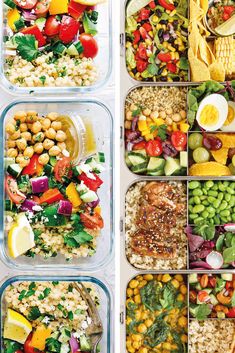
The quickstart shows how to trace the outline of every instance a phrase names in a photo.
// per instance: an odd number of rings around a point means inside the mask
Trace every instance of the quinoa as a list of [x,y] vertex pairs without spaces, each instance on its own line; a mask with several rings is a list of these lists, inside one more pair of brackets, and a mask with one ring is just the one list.
[[27,61],[23,59],[18,55],[14,57],[7,57],[5,67],[5,72],[8,79],[14,85],[21,87],[38,87],[42,86],[55,87],[67,86],[71,87],[82,86],[89,86],[93,84],[97,81],[98,77],[97,69],[92,59],[90,58],[76,58],[65,55],[57,60],[51,52],[40,56],[32,62]]
[[[130,245],[131,239],[138,228],[135,221],[137,217],[138,213],[141,191],[143,187],[148,183],[146,182],[138,182],[131,186],[126,195],[126,199],[125,208],[126,212],[125,217],[126,248],[126,254],[127,258],[131,265],[137,268],[148,270],[156,270],[179,269],[185,269],[187,266],[187,238],[184,230],[186,223],[186,215],[178,218],[176,227],[171,230],[172,238],[177,236],[178,242],[177,241],[176,257],[169,259],[159,259],[153,258],[149,256],[142,256],[138,254],[134,253]],[[186,187],[184,183],[179,181],[175,182],[173,181],[168,182],[179,190],[182,197],[182,203],[186,203]]]
[[[84,329],[91,320],[88,313],[88,306],[81,296],[81,294],[73,287],[73,283],[69,282],[49,282],[18,282],[6,288],[4,296],[6,307],[16,311],[23,315],[31,321],[33,327],[36,327],[41,322],[47,323],[50,328],[54,331],[65,326],[70,328],[81,334]],[[97,287],[91,283],[85,282],[83,284],[88,290],[91,297],[98,307],[100,301]],[[34,320],[30,320],[35,307],[39,309],[41,316]],[[31,295],[28,295],[29,291],[31,291]],[[44,296],[46,292],[48,295]]]
[[218,320],[206,320],[200,322],[196,320],[191,320],[189,326],[189,352],[192,353],[223,353],[233,353],[235,348],[235,320]]

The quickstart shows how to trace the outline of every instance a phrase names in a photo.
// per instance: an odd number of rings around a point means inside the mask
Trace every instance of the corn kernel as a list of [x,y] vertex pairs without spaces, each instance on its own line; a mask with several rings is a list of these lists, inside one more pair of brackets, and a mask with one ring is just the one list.
[[178,128],[176,123],[174,121],[172,124],[172,130],[174,131],[178,131]]
[[158,22],[158,16],[154,15],[152,18],[153,23],[154,22]]
[[167,69],[164,69],[161,75],[163,76],[167,76],[168,74],[168,73]]
[[184,279],[182,275],[180,274],[178,274],[173,277],[180,282],[183,282]]
[[173,52],[177,51],[176,50],[174,47],[169,44],[168,45],[168,49]]
[[175,10],[171,11],[170,16],[171,17],[173,17],[176,13],[176,9],[173,9]]

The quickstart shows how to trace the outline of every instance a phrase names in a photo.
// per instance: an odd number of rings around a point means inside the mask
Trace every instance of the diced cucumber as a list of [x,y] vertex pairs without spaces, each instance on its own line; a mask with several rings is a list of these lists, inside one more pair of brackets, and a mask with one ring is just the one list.
[[20,17],[20,19],[14,22],[15,27],[17,31],[19,31],[23,28],[25,27],[25,23],[24,18]]
[[54,169],[52,165],[48,164],[44,166],[44,171],[46,175],[51,175],[52,174]]
[[54,167],[56,165],[57,161],[56,157],[55,156],[51,156],[53,157],[50,157],[50,161],[49,161],[52,166]]
[[147,172],[147,163],[145,162],[140,164],[139,164],[132,167],[131,170],[134,173],[139,174],[143,174]]
[[90,202],[97,201],[98,197],[96,193],[94,191],[90,190],[88,192],[81,194],[80,193],[80,197],[82,200],[83,201],[87,203]]
[[4,0],[4,4],[13,9],[16,8],[16,5],[13,0]]
[[224,319],[226,316],[224,312],[217,312],[217,318],[222,319]]
[[80,174],[80,170],[79,166],[76,166],[72,168],[73,173],[75,176],[79,176],[81,173]]
[[9,166],[13,164],[15,164],[15,158],[7,157],[5,158],[4,159],[4,166],[6,171],[8,167]]
[[197,283],[195,287],[198,291],[202,290],[202,288],[200,284],[201,283]]
[[229,273],[230,274],[226,273],[228,274],[221,274],[221,278],[226,281],[232,281],[233,277],[233,275]]
[[41,31],[43,31],[44,28],[46,23],[46,19],[47,18],[42,17],[38,18],[35,22],[35,23],[40,30]]
[[168,157],[166,161],[165,167],[164,172],[165,170],[165,174],[166,176],[170,176],[172,175],[176,172],[180,170],[180,164],[178,159],[175,159],[171,157]]
[[136,166],[145,162],[146,164],[146,159],[141,153],[129,152],[128,155],[128,157],[133,166]]
[[147,157],[147,154],[145,149],[141,149],[141,150],[132,151],[132,153],[137,153],[143,155],[145,157]]
[[88,339],[85,335],[81,335],[83,336],[80,336],[80,347],[81,351],[91,351],[91,345]]
[[219,303],[216,297],[214,296],[216,295],[210,294],[211,302],[212,305],[215,306]]
[[52,50],[54,53],[59,55],[62,56],[66,53],[67,49],[67,48],[63,43],[59,42],[57,43],[53,46]]
[[7,171],[9,174],[15,178],[17,178],[21,173],[23,168],[20,167],[20,165],[15,163],[16,164],[12,164],[8,166]]
[[79,54],[75,45],[73,44],[72,43],[69,47],[68,49],[67,47],[67,54],[71,56],[78,56]]
[[105,163],[105,154],[102,152],[98,152],[98,162],[103,163]]
[[152,176],[164,176],[165,174],[164,175],[164,171],[165,170],[162,169],[158,170],[154,172],[148,172],[147,170],[147,175]]
[[188,280],[190,284],[197,283],[198,281],[197,274],[195,273],[193,273],[189,275]]
[[[165,159],[154,157],[150,157],[150,159],[147,167],[148,173],[153,173],[159,171],[159,170],[162,171],[164,170],[165,162],[166,164]],[[161,173],[160,175],[162,175]]]
[[181,151],[180,154],[180,166],[183,167],[187,168],[188,164],[188,155],[187,151]]
[[192,304],[190,303],[189,307],[189,311],[192,316],[195,317],[196,316],[197,306],[198,305]]
[[125,160],[127,167],[131,167],[132,165],[132,164],[128,156],[128,154],[126,151],[125,156]]

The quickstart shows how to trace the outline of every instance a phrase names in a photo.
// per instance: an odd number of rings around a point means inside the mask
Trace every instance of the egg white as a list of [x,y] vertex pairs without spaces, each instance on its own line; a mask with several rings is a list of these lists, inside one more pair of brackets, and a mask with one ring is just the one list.
[[229,132],[234,132],[235,130],[235,102],[233,101],[228,101],[228,106],[232,108],[233,110],[233,118],[231,122],[227,125],[224,125],[225,123],[223,125],[221,128],[222,131]]

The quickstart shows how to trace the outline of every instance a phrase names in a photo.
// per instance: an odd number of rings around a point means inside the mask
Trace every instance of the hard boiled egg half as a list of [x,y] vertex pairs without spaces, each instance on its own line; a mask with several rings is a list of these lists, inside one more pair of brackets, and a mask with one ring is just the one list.
[[234,132],[235,130],[235,102],[233,101],[228,101],[228,113],[227,118],[224,123],[222,127],[221,128],[222,131],[230,132]]
[[227,118],[228,114],[228,103],[227,101],[222,95],[218,94],[212,94],[203,99],[199,106],[199,108],[197,112],[196,119],[200,127],[207,131],[215,131],[221,129],[221,128],[224,124]]

